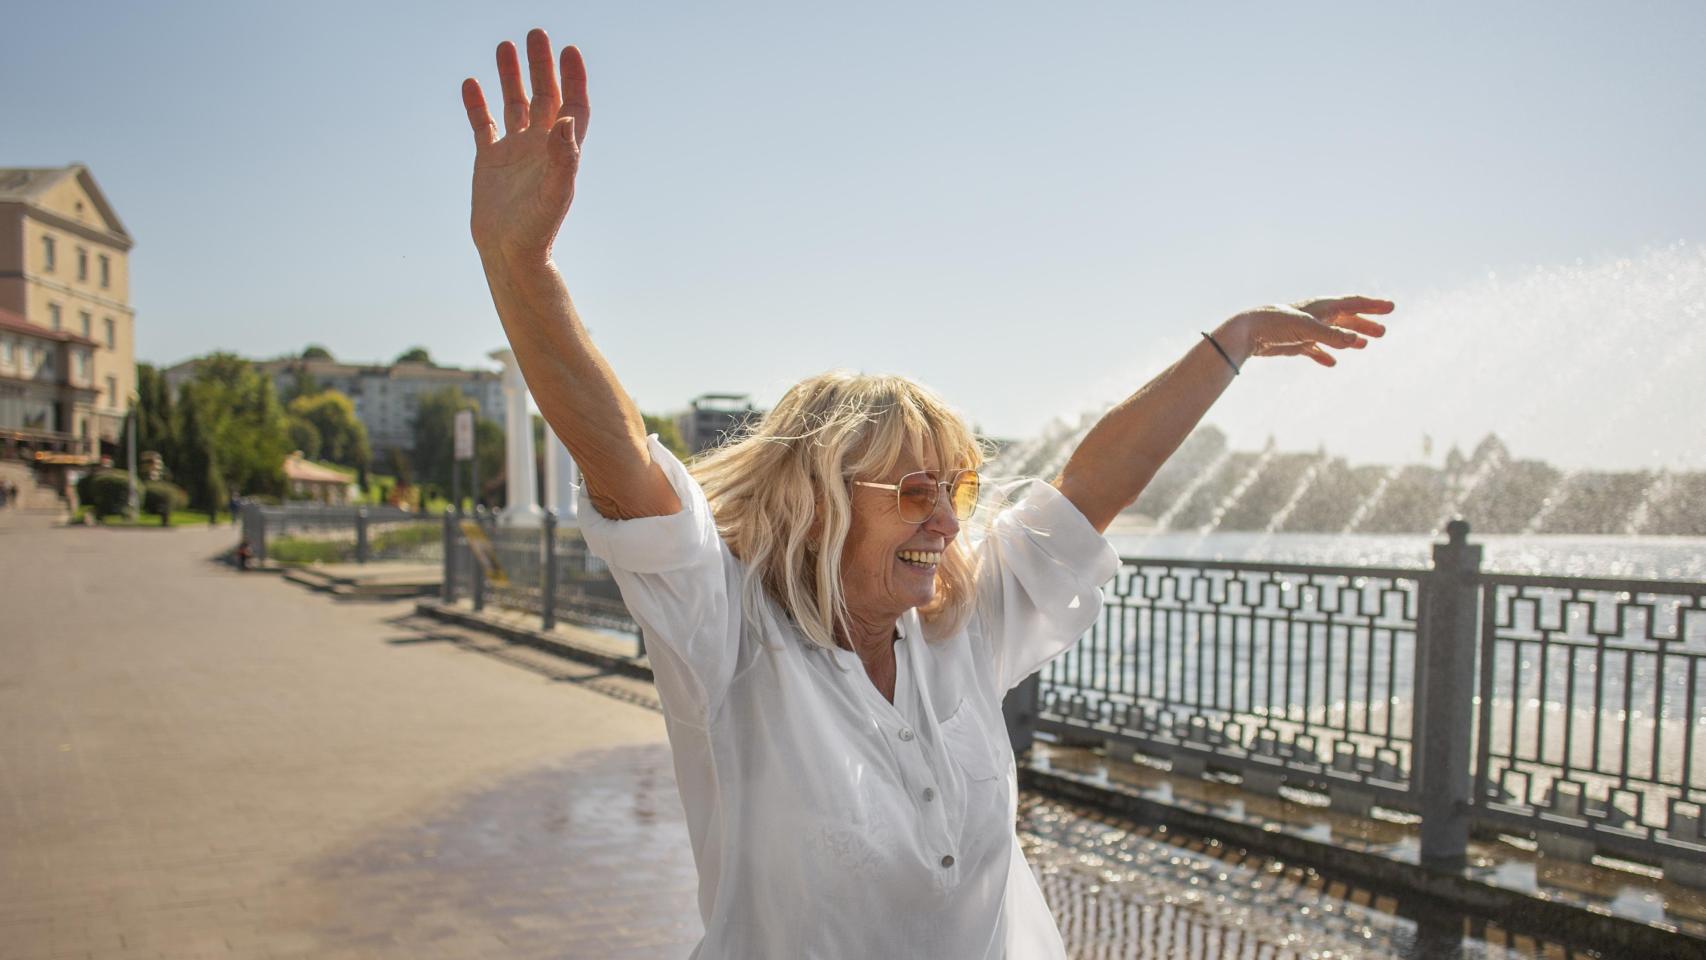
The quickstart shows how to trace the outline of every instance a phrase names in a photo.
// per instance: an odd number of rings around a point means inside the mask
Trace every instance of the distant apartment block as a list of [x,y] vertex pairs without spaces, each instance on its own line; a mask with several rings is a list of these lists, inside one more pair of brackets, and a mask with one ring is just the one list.
[[683,441],[692,455],[720,445],[763,416],[764,412],[753,405],[748,394],[718,393],[706,393],[693,400],[688,411],[678,416],[677,425]]
[[56,168],[0,168],[0,440],[13,457],[49,452],[59,464],[88,463],[119,454],[124,417],[134,385],[134,309],[129,302],[128,259],[132,238],[86,167],[75,164]]
[[[499,372],[484,370],[470,370],[418,362],[400,362],[392,365],[344,363],[332,359],[286,358],[253,361],[256,367],[271,378],[280,397],[289,396],[301,376],[324,388],[334,389],[350,397],[357,416],[367,429],[370,445],[376,458],[393,449],[408,453],[414,445],[413,426],[420,396],[452,386],[475,403],[482,418],[503,424],[504,406]],[[198,359],[191,359],[167,368],[163,373],[169,388],[175,392],[180,385],[193,377]]]

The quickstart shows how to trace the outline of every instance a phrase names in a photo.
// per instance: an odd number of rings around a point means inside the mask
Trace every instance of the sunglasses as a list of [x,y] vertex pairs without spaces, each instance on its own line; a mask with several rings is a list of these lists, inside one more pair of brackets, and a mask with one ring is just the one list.
[[932,515],[944,493],[948,498],[955,517],[960,520],[969,519],[975,511],[981,486],[981,478],[977,471],[970,469],[955,471],[948,480],[933,480],[930,471],[921,471],[907,474],[894,484],[865,481],[852,481],[853,485],[895,490],[898,511],[903,523],[922,523]]

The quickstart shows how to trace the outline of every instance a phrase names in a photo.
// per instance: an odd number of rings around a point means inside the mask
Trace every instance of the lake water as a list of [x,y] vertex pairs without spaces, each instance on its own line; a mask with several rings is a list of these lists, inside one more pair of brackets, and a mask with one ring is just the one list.
[[[1181,532],[1151,533],[1116,525],[1107,534],[1121,556],[1132,557],[1414,568],[1430,567],[1432,545],[1444,539],[1410,535],[1211,533]],[[1471,536],[1471,542],[1485,546],[1483,570],[1503,573],[1613,578],[1706,581],[1706,538],[1670,537],[1507,535]]]

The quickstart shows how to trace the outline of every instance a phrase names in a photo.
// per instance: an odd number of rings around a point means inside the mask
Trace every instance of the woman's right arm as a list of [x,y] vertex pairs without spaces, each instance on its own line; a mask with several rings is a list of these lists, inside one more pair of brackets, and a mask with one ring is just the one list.
[[471,226],[495,306],[528,387],[545,420],[565,444],[581,470],[592,504],[606,517],[621,519],[675,514],[682,505],[661,467],[650,458],[642,417],[606,360],[591,341],[551,255],[552,245],[571,204],[589,113],[584,62],[575,46],[566,47],[561,54],[562,87],[552,61],[550,41],[543,30],[535,29],[526,38],[532,98],[523,90],[517,48],[507,40],[498,47],[497,59],[504,104],[504,135],[500,138],[478,83],[472,77],[463,82],[462,95],[476,143]]

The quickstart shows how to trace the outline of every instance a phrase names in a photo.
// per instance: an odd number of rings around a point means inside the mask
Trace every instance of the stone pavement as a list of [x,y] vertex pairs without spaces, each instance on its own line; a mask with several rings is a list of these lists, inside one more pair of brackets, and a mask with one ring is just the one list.
[[408,602],[337,603],[268,574],[241,574],[208,560],[230,545],[233,530],[56,529],[40,523],[0,523],[0,592],[7,598],[0,628],[0,958],[389,957],[681,957],[698,935],[693,876],[659,715],[644,705],[648,691],[635,683],[556,661],[507,663],[479,652],[493,641],[413,619]]

